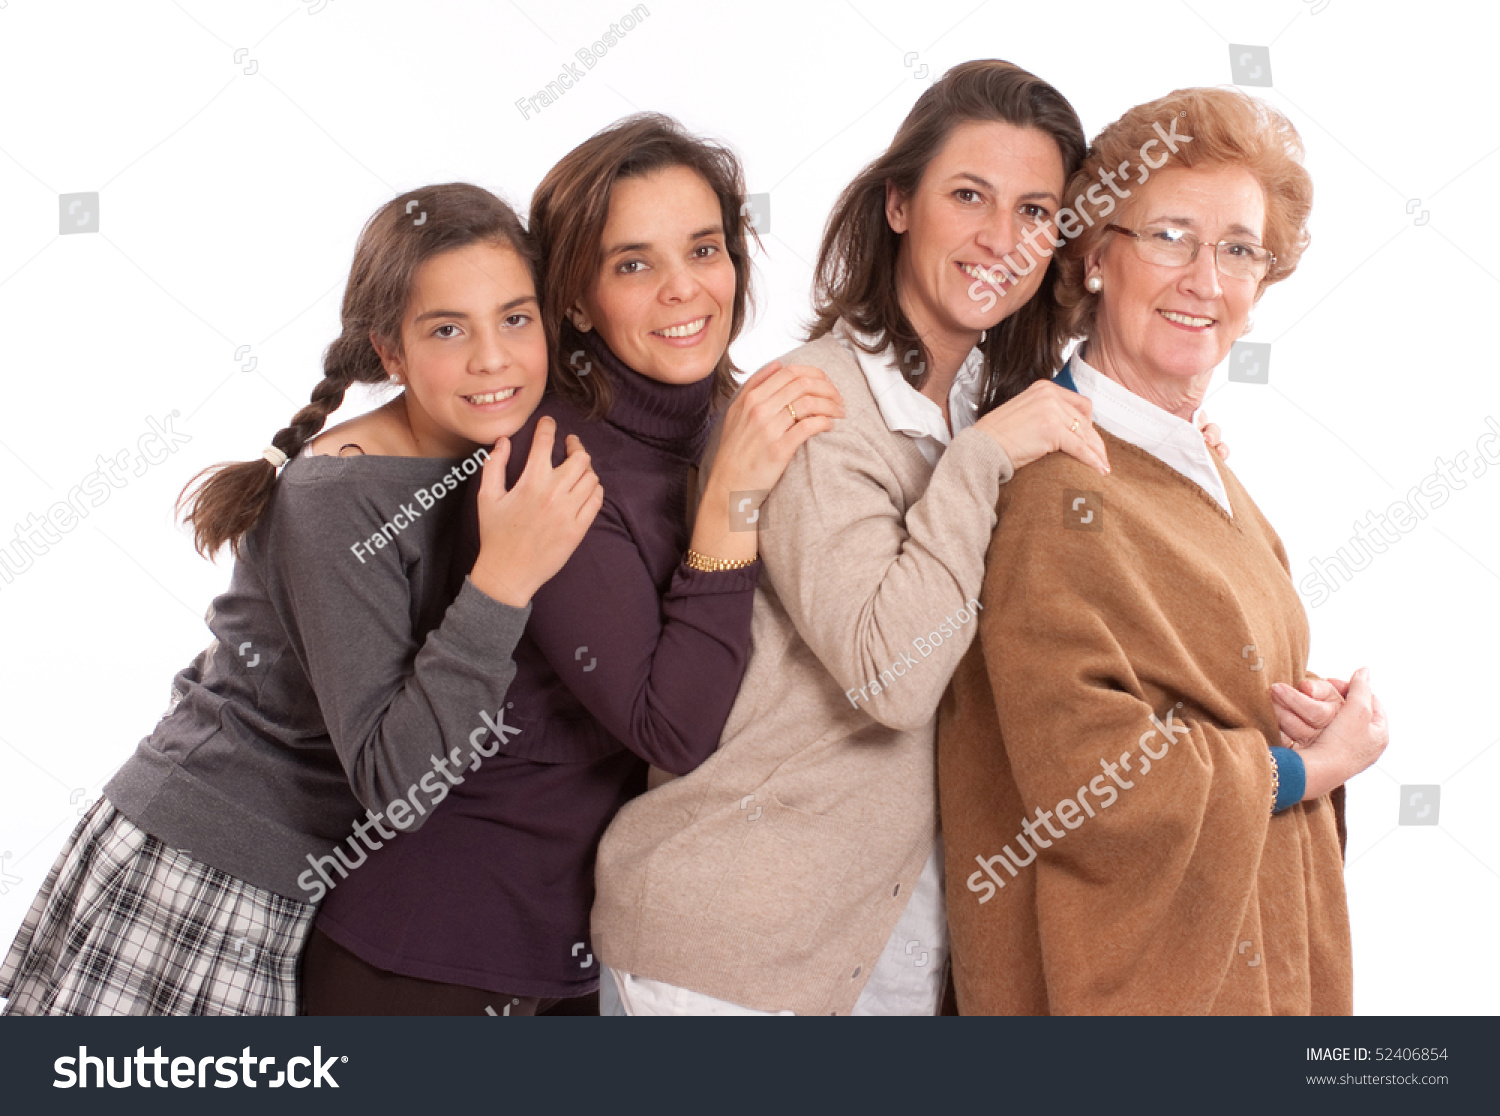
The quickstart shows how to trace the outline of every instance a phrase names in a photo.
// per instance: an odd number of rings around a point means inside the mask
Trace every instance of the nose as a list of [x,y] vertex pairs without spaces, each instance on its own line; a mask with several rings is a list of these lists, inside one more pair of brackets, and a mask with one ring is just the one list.
[[1195,259],[1184,269],[1179,284],[1179,289],[1185,294],[1204,300],[1216,299],[1222,295],[1221,279],[1216,260],[1216,246],[1212,244],[1202,244]]
[[689,267],[679,261],[663,277],[658,292],[658,297],[661,301],[669,303],[685,302],[696,294],[699,284]]
[[[1000,210],[982,225],[976,239],[977,245],[998,259],[1012,254],[1021,242],[1023,232],[1018,215],[1010,210]],[[1025,262],[1018,259],[1013,261],[1018,264]]]
[[504,371],[511,362],[509,349],[499,328],[492,324],[484,324],[477,327],[470,362],[470,371],[477,375],[493,375]]

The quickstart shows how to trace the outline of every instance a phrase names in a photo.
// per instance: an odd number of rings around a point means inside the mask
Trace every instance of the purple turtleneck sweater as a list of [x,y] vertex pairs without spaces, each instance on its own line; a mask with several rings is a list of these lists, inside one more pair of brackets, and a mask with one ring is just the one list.
[[[513,656],[517,668],[502,710],[472,711],[482,752],[501,749],[462,776],[423,827],[389,841],[329,894],[319,913],[318,928],[372,965],[405,975],[519,995],[561,997],[585,995],[599,983],[589,931],[597,843],[618,808],[645,789],[648,762],[673,773],[688,773],[715,751],[747,663],[758,562],[742,570],[707,573],[687,568],[687,473],[700,457],[713,426],[711,378],[692,385],[663,385],[629,369],[590,333],[591,359],[609,375],[615,398],[605,420],[592,422],[550,392],[511,446],[506,481],[515,484],[529,455],[537,417],[548,414],[558,422],[554,464],[563,459],[566,434],[578,434],[605,489],[604,506],[571,559],[533,598],[530,620]],[[454,567],[465,574],[479,552],[474,482],[470,482]]]

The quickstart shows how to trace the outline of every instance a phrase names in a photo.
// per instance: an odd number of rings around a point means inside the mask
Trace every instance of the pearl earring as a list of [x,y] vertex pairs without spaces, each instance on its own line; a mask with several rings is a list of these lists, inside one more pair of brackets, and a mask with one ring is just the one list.
[[1099,275],[1095,274],[1088,278],[1085,285],[1088,291],[1097,294],[1102,288],[1103,284],[1102,279]]

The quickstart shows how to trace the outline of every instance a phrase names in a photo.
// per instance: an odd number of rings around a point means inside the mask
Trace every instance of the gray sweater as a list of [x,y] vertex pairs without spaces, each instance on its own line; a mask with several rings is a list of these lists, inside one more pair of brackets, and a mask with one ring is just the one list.
[[[459,502],[451,493],[477,466],[475,459],[301,456],[286,464],[265,514],[243,540],[228,590],[211,605],[206,621],[216,640],[175,678],[169,712],[105,787],[105,796],[132,822],[169,845],[248,883],[307,902],[322,896],[297,882],[312,861],[349,837],[354,824],[398,799],[433,803],[416,788],[436,779],[437,762],[459,749],[466,767],[472,733],[503,713],[503,700],[515,669],[510,657],[530,613],[490,599],[466,579],[456,598],[451,598],[448,550]],[[400,828],[417,828],[426,812],[408,809],[413,818]]]

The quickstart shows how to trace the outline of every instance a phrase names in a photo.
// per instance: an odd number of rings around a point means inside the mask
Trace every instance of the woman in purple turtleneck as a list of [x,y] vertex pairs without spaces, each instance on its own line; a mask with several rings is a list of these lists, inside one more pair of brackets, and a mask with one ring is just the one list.
[[[444,776],[433,784],[449,801],[418,830],[385,842],[329,892],[302,963],[304,1009],[310,1014],[595,1014],[600,976],[588,935],[596,845],[618,807],[645,790],[648,764],[679,775],[692,770],[716,748],[747,662],[757,563],[758,507],[799,445],[844,414],[838,393],[819,369],[770,365],[755,374],[724,412],[717,453],[690,518],[690,478],[735,382],[727,349],[744,322],[750,281],[741,169],[732,152],[688,135],[670,118],[645,114],[625,119],[581,144],[550,171],[532,198],[531,227],[543,254],[543,318],[556,341],[549,394],[509,447],[507,481],[513,484],[527,458],[538,416],[557,420],[557,445],[577,433],[605,490],[604,506],[572,558],[535,596],[504,709],[472,711],[481,760],[466,768],[434,760]],[[479,538],[472,513],[455,555],[458,566],[471,559]]]

